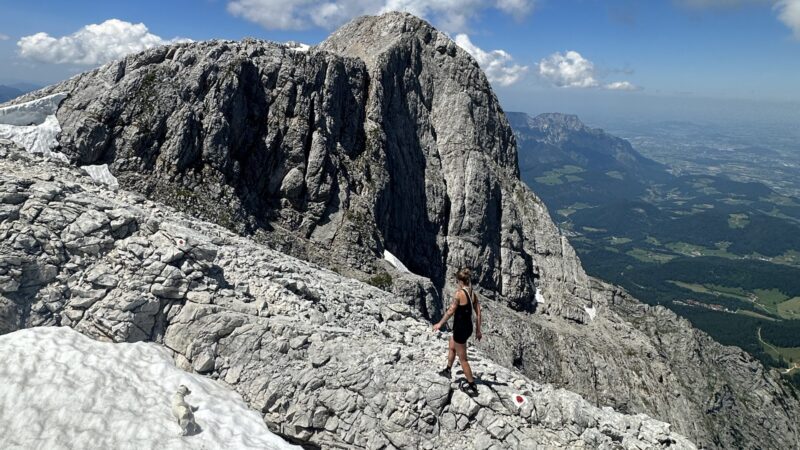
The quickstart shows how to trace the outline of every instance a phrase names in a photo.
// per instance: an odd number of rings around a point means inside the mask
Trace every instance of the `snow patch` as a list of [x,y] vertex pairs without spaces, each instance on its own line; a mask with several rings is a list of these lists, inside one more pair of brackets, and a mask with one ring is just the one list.
[[80,167],[96,182],[104,184],[113,189],[117,189],[119,186],[117,179],[111,174],[107,164],[101,165],[88,165]]
[[595,317],[597,313],[596,307],[592,306],[593,307],[588,307],[584,306],[584,309],[585,311],[588,315],[590,319],[590,320],[594,320]]
[[394,267],[400,271],[404,273],[411,273],[403,263],[395,256],[387,250],[384,250],[384,259],[390,263]]
[[308,51],[311,47],[310,45],[294,41],[290,41],[286,43],[286,44],[290,50],[298,52],[308,52]]
[[55,114],[61,102],[67,97],[68,93],[62,92],[23,103],[0,108],[0,124],[21,126],[36,125],[44,123],[47,117]]
[[536,303],[539,303],[543,304],[545,303],[545,299],[539,288],[537,286],[535,293],[535,299]]
[[53,151],[58,145],[57,137],[61,131],[60,125],[55,115],[61,102],[67,97],[67,93],[61,92],[38,99],[23,103],[0,108],[0,138],[9,140],[31,153],[37,153],[66,162],[68,161],[65,155]]
[[[0,448],[92,448],[135,449],[148,448],[171,449],[225,448],[248,449],[297,449],[269,431],[258,413],[248,408],[238,394],[213,380],[177,369],[166,349],[151,343],[118,344],[95,341],[67,327],[44,327],[17,331],[0,337],[0,431]],[[199,407],[194,417],[202,430],[197,435],[183,437],[170,409],[172,395],[182,383],[193,392],[187,398],[188,404]]]

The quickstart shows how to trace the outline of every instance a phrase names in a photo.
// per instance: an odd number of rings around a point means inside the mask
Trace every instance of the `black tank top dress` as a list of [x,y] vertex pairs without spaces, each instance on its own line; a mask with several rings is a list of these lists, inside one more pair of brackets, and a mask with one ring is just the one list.
[[465,344],[473,332],[472,315],[472,290],[462,289],[468,300],[468,301],[465,305],[457,304],[454,315],[453,330],[453,341],[459,344]]

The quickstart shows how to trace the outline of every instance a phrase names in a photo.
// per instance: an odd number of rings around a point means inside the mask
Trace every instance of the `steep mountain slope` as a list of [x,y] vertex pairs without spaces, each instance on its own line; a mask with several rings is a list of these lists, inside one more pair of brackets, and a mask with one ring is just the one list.
[[[482,352],[471,352],[476,373],[480,374],[479,396],[473,399],[458,389],[458,378],[452,381],[437,375],[447,343],[391,294],[271,250],[221,228],[144,199],[137,193],[109,191],[75,169],[28,155],[0,141],[0,333],[28,326],[66,325],[97,340],[116,342],[154,341],[165,345],[181,368],[209,376],[235,389],[275,432],[323,448],[417,449],[450,448],[592,448],[609,449],[696,448],[688,439],[670,430],[669,425],[642,415],[627,415],[594,406],[576,394],[536,383],[487,359]],[[65,367],[64,376],[84,369],[83,383],[92,378],[85,373],[117,374],[128,387],[105,387],[114,394],[124,395],[146,375],[150,387],[139,396],[166,402],[179,381],[190,385],[201,407],[196,416],[205,430],[196,436],[171,442],[164,436],[165,421],[147,422],[164,416],[164,408],[155,407],[148,417],[138,418],[137,438],[146,439],[145,429],[156,429],[155,447],[239,448],[268,445],[268,434],[255,426],[248,414],[239,424],[244,433],[222,442],[230,418],[225,402],[207,403],[210,394],[221,396],[219,386],[156,364],[145,374],[126,374],[116,366],[117,359],[132,360],[144,371],[146,353],[131,345],[119,349],[75,339],[78,349],[100,348],[107,357],[94,365],[95,353],[85,357],[86,367]],[[93,403],[105,399],[123,411],[109,411],[101,417],[115,419],[138,405],[115,405],[102,391],[72,405],[89,424],[56,437],[66,447],[94,448],[123,439],[126,428],[109,427],[105,436],[87,442],[104,407]],[[38,359],[18,357],[20,352],[8,347],[1,371],[15,387]],[[86,390],[86,386],[56,386],[58,376],[38,392],[61,389],[52,401]],[[21,412],[19,405],[9,405],[0,414],[0,428],[8,430],[20,423],[7,412]],[[43,430],[31,430],[22,436],[43,434],[72,419],[60,417]],[[0,445],[13,448],[18,435],[0,434]],[[46,338],[24,351],[53,350]],[[65,350],[64,358],[79,349]],[[113,357],[119,351],[128,357]]]
[[[776,446],[799,439],[796,418],[800,406],[778,379],[738,349],[722,347],[665,309],[644,307],[614,287],[587,277],[572,247],[552,222],[543,203],[519,179],[514,135],[482,71],[468,54],[425,22],[406,14],[393,13],[356,19],[307,53],[282,45],[256,41],[181,44],[147,51],[18,100],[64,91],[69,93],[56,114],[62,127],[60,151],[79,164],[108,163],[123,187],[269,243],[273,247],[351,275],[381,271],[382,251],[388,249],[416,274],[431,280],[435,296],[424,280],[391,272],[393,278],[413,285],[402,293],[416,316],[436,319],[453,273],[460,265],[474,267],[481,292],[488,298],[486,339],[478,347],[507,367],[515,367],[532,379],[567,387],[596,403],[660,418],[705,447]],[[363,314],[366,307],[354,298],[351,314]]]
[[[450,40],[419,20],[397,15],[382,19],[388,31],[381,39],[370,39],[375,60],[394,62],[398,66],[367,68],[362,60],[325,51],[297,52],[285,46],[252,41],[199,43],[154,49],[47,89],[71,92],[57,113],[62,129],[60,141],[65,154],[80,164],[108,162],[122,185],[243,232],[270,231],[261,237],[294,254],[335,265],[373,271],[373,261],[386,247],[414,272],[432,279],[440,288],[453,269],[469,260],[477,268],[482,285],[524,308],[531,308],[534,295],[532,254],[538,254],[540,267],[553,260],[553,275],[572,280],[582,276],[576,264],[563,266],[561,243],[549,220],[532,229],[540,239],[522,240],[522,216],[532,223],[545,216],[540,202],[515,181],[517,172],[512,133],[484,76],[473,60]],[[581,308],[573,304],[571,314],[582,316]],[[336,46],[335,36],[321,48]],[[463,117],[453,117],[453,111],[463,111]]]

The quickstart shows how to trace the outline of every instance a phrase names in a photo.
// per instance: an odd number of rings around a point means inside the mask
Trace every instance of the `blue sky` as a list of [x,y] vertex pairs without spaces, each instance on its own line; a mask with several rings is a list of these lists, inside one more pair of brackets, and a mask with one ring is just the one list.
[[[186,0],[92,1],[84,0],[24,2],[1,0],[0,5],[0,83],[27,82],[46,85],[92,67],[119,54],[119,49],[165,42],[177,37],[198,40],[217,38],[239,39],[248,36],[279,41],[294,40],[312,44],[320,41],[340,23],[358,14],[402,7],[423,15],[473,53],[489,75],[506,109],[538,110],[576,110],[629,104],[638,109],[650,99],[698,99],[719,100],[742,99],[775,102],[800,102],[800,0],[499,0],[493,1],[461,0]],[[89,24],[102,24],[109,19],[147,26],[145,31],[116,27],[112,33],[74,35]],[[22,41],[38,33],[48,33],[45,39]],[[127,43],[127,32],[134,35]]]

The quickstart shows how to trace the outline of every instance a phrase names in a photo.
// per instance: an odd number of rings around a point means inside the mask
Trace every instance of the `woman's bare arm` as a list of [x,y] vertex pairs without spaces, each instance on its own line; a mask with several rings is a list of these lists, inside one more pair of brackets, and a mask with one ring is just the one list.
[[458,294],[456,294],[451,304],[448,308],[441,320],[434,326],[434,330],[439,330],[455,312],[459,301],[458,298]]

